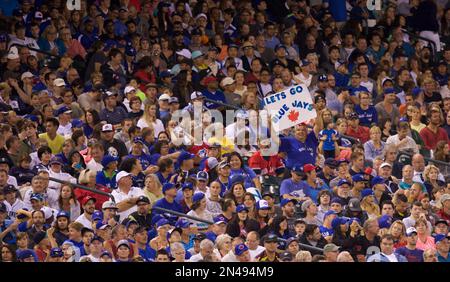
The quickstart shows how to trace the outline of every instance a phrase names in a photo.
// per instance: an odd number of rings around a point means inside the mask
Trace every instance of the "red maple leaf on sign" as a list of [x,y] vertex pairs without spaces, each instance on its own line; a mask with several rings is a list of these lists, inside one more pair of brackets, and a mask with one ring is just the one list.
[[289,120],[293,122],[297,121],[297,120],[299,116],[299,112],[294,110],[291,110],[288,115]]

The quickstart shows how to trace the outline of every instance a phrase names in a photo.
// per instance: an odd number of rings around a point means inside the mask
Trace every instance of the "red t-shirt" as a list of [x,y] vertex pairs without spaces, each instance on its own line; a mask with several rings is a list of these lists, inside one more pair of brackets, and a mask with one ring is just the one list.
[[279,168],[283,168],[284,164],[282,163],[281,158],[277,155],[270,156],[267,161],[263,156],[261,156],[261,151],[258,151],[253,154],[253,156],[249,159],[248,163],[250,168],[255,169],[260,169],[262,175],[268,174],[269,175],[276,176],[276,170]]
[[349,126],[347,130],[346,135],[359,139],[361,143],[366,143],[370,138],[370,134],[369,129],[368,127],[360,126],[355,130],[351,127]]
[[425,146],[427,150],[433,150],[435,149],[438,142],[443,140],[447,142],[450,145],[449,139],[447,133],[443,128],[439,127],[437,132],[435,133],[431,131],[427,126],[420,131],[420,135],[424,142]]

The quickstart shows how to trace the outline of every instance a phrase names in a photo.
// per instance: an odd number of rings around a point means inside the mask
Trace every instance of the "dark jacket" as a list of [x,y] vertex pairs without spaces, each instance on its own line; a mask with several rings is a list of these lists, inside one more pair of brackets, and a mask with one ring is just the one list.
[[[319,248],[323,248],[327,243],[327,241],[321,236],[315,247]],[[306,235],[307,234],[303,234],[300,238],[300,243],[303,244],[311,246],[314,246],[307,240]],[[322,255],[323,253],[321,250],[320,252],[318,251],[305,249],[309,251],[311,251],[310,252],[312,256],[317,255]],[[300,247],[303,249],[304,249],[302,246]]]
[[[241,236],[241,234],[237,216],[229,222],[226,229],[226,233],[232,237],[237,237]],[[247,219],[244,224],[245,226],[244,228],[247,234],[252,231],[254,231],[259,232],[260,228],[259,224],[256,220],[252,219]]]

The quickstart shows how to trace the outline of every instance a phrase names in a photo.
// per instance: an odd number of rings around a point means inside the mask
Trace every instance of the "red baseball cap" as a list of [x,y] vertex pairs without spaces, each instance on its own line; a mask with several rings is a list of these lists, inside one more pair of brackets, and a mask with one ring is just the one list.
[[94,200],[95,203],[96,201],[97,200],[93,197],[88,195],[81,199],[80,203],[83,207],[89,200]]
[[204,78],[202,82],[203,82],[203,86],[204,84],[205,86],[212,82],[216,82],[217,80],[217,78],[213,76],[208,76]]
[[316,168],[317,167],[312,164],[305,164],[303,167],[303,171],[306,173],[310,172],[316,169]]

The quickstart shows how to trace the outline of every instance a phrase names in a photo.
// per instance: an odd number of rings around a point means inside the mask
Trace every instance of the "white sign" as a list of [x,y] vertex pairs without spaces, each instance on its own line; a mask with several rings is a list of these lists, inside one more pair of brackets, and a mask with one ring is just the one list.
[[314,118],[317,116],[316,110],[314,109],[312,100],[308,88],[304,85],[297,85],[290,88],[266,97],[264,99],[264,105],[266,110],[270,113],[273,129],[278,132]]

